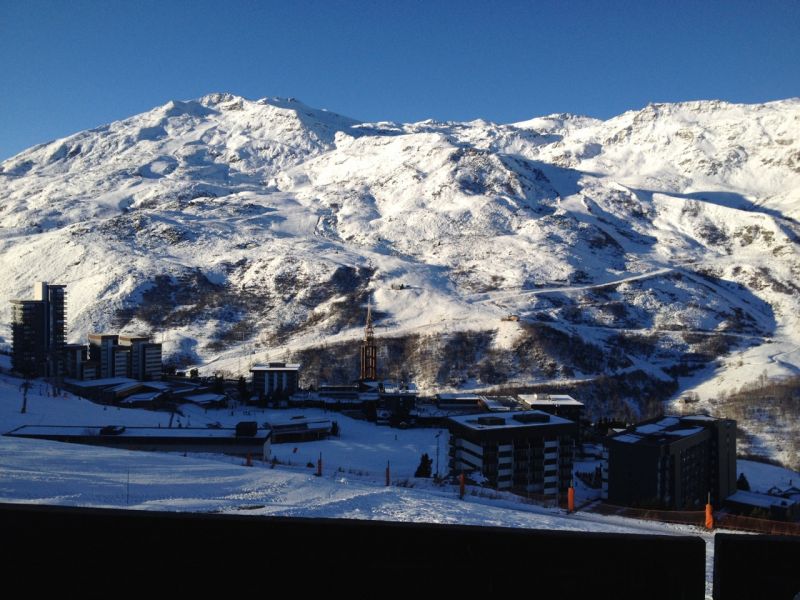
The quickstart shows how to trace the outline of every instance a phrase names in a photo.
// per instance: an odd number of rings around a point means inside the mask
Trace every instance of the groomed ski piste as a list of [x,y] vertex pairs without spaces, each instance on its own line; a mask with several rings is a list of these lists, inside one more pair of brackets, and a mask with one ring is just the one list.
[[[226,455],[140,452],[0,436],[0,502],[166,511],[421,522],[572,531],[700,536],[706,543],[706,596],[711,597],[714,535],[699,528],[581,512],[572,513],[530,504],[511,494],[468,485],[464,500],[459,499],[456,485],[412,477],[423,452],[436,459],[438,441],[441,474],[446,471],[447,431],[436,429],[393,429],[320,410],[276,410],[245,408],[205,411],[201,407],[182,406],[181,425],[196,427],[217,421],[227,427],[243,420],[286,419],[301,412],[308,416],[324,415],[339,422],[341,436],[322,441],[271,445],[277,464],[254,459],[252,468],[245,466],[243,459]],[[82,425],[169,426],[170,413],[101,406],[66,393],[54,398],[45,384],[36,381],[28,394],[26,413],[22,414],[21,380],[5,374],[0,375],[0,430],[4,433],[23,425]],[[800,474],[786,469],[745,461],[738,462],[755,491],[764,491],[773,485],[788,486],[790,480],[800,481]],[[578,505],[587,500],[593,491],[578,485]],[[323,455],[323,476],[315,476],[316,460]],[[384,486],[387,460],[391,469],[391,486]]]

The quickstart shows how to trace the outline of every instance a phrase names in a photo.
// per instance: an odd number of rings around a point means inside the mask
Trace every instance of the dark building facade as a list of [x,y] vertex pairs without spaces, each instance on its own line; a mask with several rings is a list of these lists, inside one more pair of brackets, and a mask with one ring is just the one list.
[[566,419],[538,411],[514,411],[489,415],[470,415],[448,418],[447,423],[450,433],[449,465],[452,473],[471,472],[481,474],[491,486],[521,493],[539,494],[555,500],[565,499],[572,477],[572,470],[577,425]]
[[130,348],[128,375],[133,378],[144,381],[151,380],[156,380],[160,378],[162,366],[162,345],[158,343],[153,343],[148,336],[119,335],[119,345]]
[[377,380],[377,346],[375,341],[371,315],[371,304],[368,304],[367,317],[364,337],[360,351],[360,381],[373,381]]
[[89,343],[89,359],[99,367],[99,378],[128,377],[143,381],[160,379],[162,367],[162,345],[158,343],[153,343],[149,336],[101,333],[90,333],[88,337]]
[[269,401],[287,398],[298,391],[300,364],[288,364],[281,362],[271,362],[264,366],[254,366],[250,369],[253,380],[253,391],[260,399]]
[[24,375],[34,377],[39,376],[60,377],[64,375],[66,366],[65,351],[66,321],[66,290],[64,285],[51,285],[44,282],[37,282],[34,286],[34,298],[30,300],[12,300],[12,366],[13,370]]
[[75,379],[82,379],[83,372],[83,368],[88,359],[88,349],[85,345],[77,344],[66,344],[64,348],[65,356],[65,376]]
[[109,378],[114,377],[117,370],[115,367],[115,349],[118,345],[118,340],[119,336],[115,334],[91,333],[88,335],[89,347],[89,359],[99,365],[99,378]]
[[690,416],[669,416],[645,421],[606,440],[606,458],[603,470],[603,498],[612,504],[679,510],[699,510],[704,506],[710,494],[712,504],[719,506],[725,499],[736,491],[736,422],[728,419],[717,419],[702,415]]

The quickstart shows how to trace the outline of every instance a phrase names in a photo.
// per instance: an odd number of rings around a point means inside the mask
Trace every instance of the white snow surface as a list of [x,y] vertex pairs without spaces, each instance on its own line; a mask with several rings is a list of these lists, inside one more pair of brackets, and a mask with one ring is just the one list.
[[[665,380],[669,363],[658,358],[693,334],[702,340],[724,331],[736,342],[730,355],[682,386],[705,398],[753,379],[764,370],[770,377],[800,373],[800,225],[800,98],[750,105],[711,101],[651,105],[604,121],[561,113],[508,125],[486,122],[364,123],[288,99],[268,98],[254,101],[229,94],[211,94],[195,100],[176,101],[132,117],[31,148],[0,164],[0,266],[7,277],[0,293],[0,344],[10,345],[9,299],[29,297],[35,279],[69,285],[69,341],[85,341],[88,331],[154,332],[167,354],[210,371],[244,372],[248,364],[282,357],[293,351],[358,338],[361,319],[342,319],[370,297],[378,314],[378,335],[478,330],[494,332],[492,350],[512,349],[525,336],[520,324],[499,320],[513,313],[528,321],[557,322],[562,329],[601,346],[618,334],[656,336],[661,347],[654,357],[630,356],[631,367]],[[537,374],[521,370],[508,383],[535,384]],[[437,388],[437,381],[418,381],[423,392]],[[566,300],[579,308],[577,317],[563,309]]]
[[[348,518],[624,533],[645,533],[667,535],[698,535],[707,542],[707,598],[711,592],[713,564],[713,535],[693,527],[577,512],[572,514],[528,504],[515,495],[469,486],[465,500],[459,500],[457,487],[412,477],[423,451],[435,459],[438,429],[390,429],[329,412],[324,415],[339,422],[342,437],[315,442],[272,445],[272,453],[281,461],[273,468],[257,459],[252,467],[246,467],[241,458],[210,454],[151,453],[0,436],[0,502],[11,502],[174,511],[247,513],[253,515]],[[83,425],[168,426],[169,414],[101,406],[66,393],[54,398],[42,383],[32,386],[25,411],[22,415],[21,379],[0,374],[0,434],[24,425]],[[181,423],[195,427],[217,422],[229,427],[241,420],[269,420],[299,414],[314,418],[324,413],[320,410],[206,410],[185,404]],[[759,463],[740,461],[740,470],[745,472],[754,490],[765,491],[774,485],[787,488],[789,480],[800,481],[799,473]],[[575,494],[579,503],[595,497],[597,492],[579,484]],[[323,454],[323,477],[316,477],[307,465]],[[447,430],[439,437],[441,460],[447,460]],[[386,461],[391,465],[391,486],[384,486]],[[578,463],[575,470],[593,470],[597,462]],[[0,362],[7,369],[7,359]]]

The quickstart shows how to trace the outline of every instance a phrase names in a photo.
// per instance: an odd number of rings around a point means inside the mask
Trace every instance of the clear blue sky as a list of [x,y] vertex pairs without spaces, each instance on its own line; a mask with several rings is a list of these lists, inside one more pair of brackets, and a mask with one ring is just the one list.
[[379,1],[295,0],[269,1],[139,0],[0,0],[0,161],[27,147],[141,112],[172,99],[190,99],[218,90],[249,97],[292,96],[312,105],[363,120],[465,120],[479,117],[498,122],[511,122],[554,112],[573,112],[605,118],[651,102],[717,98],[738,102],[758,102],[800,95],[800,3],[796,0],[709,1],[699,0],[572,1],[432,0]]

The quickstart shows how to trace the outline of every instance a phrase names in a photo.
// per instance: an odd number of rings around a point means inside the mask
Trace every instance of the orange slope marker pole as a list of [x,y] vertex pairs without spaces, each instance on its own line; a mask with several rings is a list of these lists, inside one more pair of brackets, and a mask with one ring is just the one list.
[[705,525],[706,529],[710,530],[714,528],[713,508],[710,501],[710,492],[708,495],[708,501],[705,508]]

